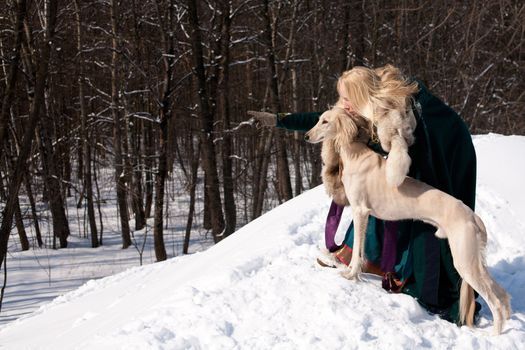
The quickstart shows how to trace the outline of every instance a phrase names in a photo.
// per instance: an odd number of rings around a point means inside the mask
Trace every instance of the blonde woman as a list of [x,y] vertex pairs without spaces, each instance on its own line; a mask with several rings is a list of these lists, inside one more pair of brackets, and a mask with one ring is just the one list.
[[416,81],[409,82],[404,78],[399,70],[391,65],[388,65],[374,70],[364,67],[356,67],[343,73],[339,79],[337,85],[339,100],[337,104],[349,111],[355,112],[367,119],[377,132],[377,137],[383,150],[389,153],[386,172],[388,183],[396,188],[401,184],[408,173],[411,161],[408,152],[408,147],[414,143],[413,133],[416,126],[416,120],[412,110],[413,96],[418,90],[418,85]]
[[[407,78],[395,67],[389,65],[376,69],[357,67],[343,73],[338,81],[339,105],[351,112],[357,113],[371,122],[375,131],[368,145],[378,152],[388,154],[387,165],[390,170],[390,184],[395,186],[399,176],[409,175],[456,197],[474,210],[476,179],[476,156],[468,128],[457,113],[430,92],[420,80]],[[458,322],[458,309],[460,277],[453,265],[450,249],[446,240],[438,240],[434,235],[435,227],[416,221],[386,222],[370,217],[366,237],[366,257],[369,262],[364,271],[379,272],[383,277],[383,287],[394,292],[400,292],[414,296],[426,309],[452,322]],[[341,205],[332,202],[325,230],[326,245],[330,253],[320,260],[325,265],[335,265],[331,261],[348,264],[352,255],[353,225],[349,227],[342,245],[337,247],[333,238],[343,210]],[[307,131],[317,123],[320,113],[273,114],[261,112],[249,112],[262,125],[271,125],[286,129]]]

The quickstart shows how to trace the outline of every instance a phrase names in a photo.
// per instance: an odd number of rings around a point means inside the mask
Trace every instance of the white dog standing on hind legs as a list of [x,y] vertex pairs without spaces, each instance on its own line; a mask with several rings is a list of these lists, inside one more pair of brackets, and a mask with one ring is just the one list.
[[331,143],[323,153],[323,157],[327,156],[332,149],[339,154],[342,170],[340,180],[343,186],[329,186],[329,190],[344,188],[344,193],[328,193],[333,196],[346,196],[352,208],[354,223],[354,252],[350,264],[350,269],[343,273],[344,278],[355,279],[359,277],[364,256],[364,246],[366,230],[369,214],[384,220],[395,221],[409,219],[421,220],[438,228],[436,236],[443,239],[448,239],[455,267],[462,279],[460,294],[460,323],[473,327],[475,304],[473,289],[487,302],[494,319],[494,334],[500,334],[505,320],[511,317],[510,298],[506,292],[490,275],[485,265],[484,254],[487,238],[485,226],[479,217],[468,207],[459,200],[418,180],[408,177],[397,187],[389,185],[386,178],[386,160],[366,146],[368,124],[363,118],[349,114],[341,108],[335,108],[322,114],[317,125],[306,134],[305,139],[312,143]]

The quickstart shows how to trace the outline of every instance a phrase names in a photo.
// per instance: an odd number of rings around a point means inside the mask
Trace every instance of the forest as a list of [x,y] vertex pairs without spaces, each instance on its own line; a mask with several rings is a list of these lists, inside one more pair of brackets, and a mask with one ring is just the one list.
[[[340,73],[357,65],[376,67],[389,63],[397,66],[408,76],[418,78],[462,116],[472,133],[525,134],[525,2],[514,0],[468,1],[292,0],[5,0],[0,3],[0,264],[7,257],[9,238],[18,240],[21,251],[44,245],[67,249],[70,226],[64,203],[75,194],[78,207],[86,210],[84,233],[94,249],[103,244],[103,224],[99,186],[101,169],[112,169],[123,248],[129,248],[133,231],[142,229],[151,218],[156,260],[168,259],[164,242],[167,193],[169,186],[183,189],[189,200],[186,208],[180,208],[187,216],[184,252],[188,251],[189,240],[197,214],[216,243],[271,208],[320,183],[320,147],[306,144],[301,133],[254,126],[246,111],[291,112],[323,111],[337,100],[335,84]],[[46,209],[51,214],[52,240],[43,239],[41,211]],[[205,209],[196,213],[195,204],[202,201]],[[26,230],[31,225],[35,237],[28,237]]]

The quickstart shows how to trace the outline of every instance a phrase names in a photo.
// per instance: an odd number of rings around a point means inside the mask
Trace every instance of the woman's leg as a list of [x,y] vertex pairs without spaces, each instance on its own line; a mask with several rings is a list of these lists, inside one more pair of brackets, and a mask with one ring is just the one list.
[[384,230],[382,250],[381,261],[381,269],[384,273],[382,282],[382,286],[385,290],[393,292],[400,292],[403,285],[401,281],[396,276],[394,271],[397,255],[397,238],[398,222],[392,221],[384,221]]
[[327,249],[332,253],[341,247],[335,243],[335,236],[340,222],[344,207],[339,205],[332,201],[327,218],[325,226],[325,244]]
[[396,264],[397,248],[397,235],[398,223],[394,221],[385,221],[384,226],[384,235],[383,240],[381,262],[381,270],[385,272],[394,272],[395,262]]
[[341,206],[332,201],[326,221],[325,228],[325,245],[328,251],[323,253],[318,256],[317,260],[318,264],[324,267],[338,267],[338,265],[341,265],[339,259],[336,259],[336,255],[332,253],[334,253],[341,247],[335,243],[335,237],[340,221],[343,212],[344,206]]

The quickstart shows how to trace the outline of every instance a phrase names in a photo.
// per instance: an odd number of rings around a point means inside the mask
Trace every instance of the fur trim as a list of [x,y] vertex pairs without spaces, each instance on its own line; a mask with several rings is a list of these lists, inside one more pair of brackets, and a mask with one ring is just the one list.
[[340,159],[339,155],[336,151],[336,148],[333,140],[324,140],[322,146],[322,150],[321,155],[323,163],[322,174],[322,179],[327,193],[334,201],[338,205],[348,206],[349,202],[346,196],[343,184],[342,185],[341,176],[342,169],[340,166]]

